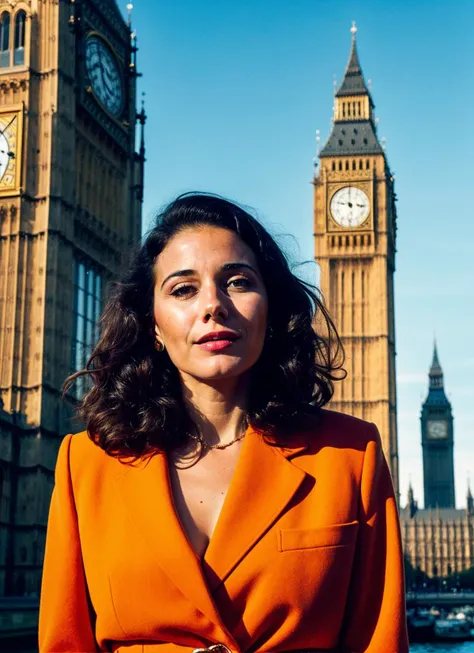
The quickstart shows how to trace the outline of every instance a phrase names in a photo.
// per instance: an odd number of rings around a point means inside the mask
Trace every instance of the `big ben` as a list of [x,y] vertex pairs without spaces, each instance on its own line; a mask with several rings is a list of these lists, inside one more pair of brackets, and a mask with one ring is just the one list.
[[379,428],[386,457],[389,462],[396,491],[398,491],[398,466],[395,361],[394,286],[396,227],[396,200],[393,175],[390,171],[384,148],[378,140],[373,100],[362,73],[357,50],[355,25],[353,25],[351,51],[343,79],[336,92],[332,130],[320,154],[319,174],[314,178],[314,221],[315,255],[321,271],[320,286],[345,348],[347,378],[337,385],[331,407],[375,423]]
[[[132,246],[140,239],[144,152],[143,127],[146,114],[136,112],[136,40],[129,22],[123,19],[115,0],[37,0],[0,2],[0,458],[0,595],[35,595],[39,591],[45,532],[57,453],[62,436],[75,427],[70,418],[86,387],[82,379],[64,402],[61,384],[70,373],[84,368],[98,334],[98,319],[106,299],[108,283],[119,275]],[[143,125],[139,152],[135,148],[137,122]]]

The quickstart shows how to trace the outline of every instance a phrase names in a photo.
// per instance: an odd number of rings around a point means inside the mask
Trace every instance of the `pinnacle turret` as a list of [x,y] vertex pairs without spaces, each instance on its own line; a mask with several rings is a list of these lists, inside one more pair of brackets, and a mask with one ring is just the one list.
[[468,479],[467,501],[467,511],[468,515],[474,515],[474,500],[473,496],[471,492],[470,483]]

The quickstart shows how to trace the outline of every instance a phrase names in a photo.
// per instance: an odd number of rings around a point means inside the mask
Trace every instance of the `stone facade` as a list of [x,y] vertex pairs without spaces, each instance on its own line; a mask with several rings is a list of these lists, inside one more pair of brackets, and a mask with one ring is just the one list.
[[314,216],[315,258],[320,267],[320,287],[343,343],[346,355],[347,378],[337,385],[331,405],[334,409],[374,422],[379,427],[386,456],[389,462],[395,487],[398,494],[398,454],[396,408],[394,295],[393,281],[395,265],[396,213],[394,178],[390,171],[384,149],[378,139],[372,98],[363,78],[356,47],[355,29],[353,29],[352,49],[342,83],[336,93],[332,131],[320,154],[319,169],[314,178]]
[[[114,0],[82,0],[76,3],[41,0],[0,2],[0,399],[0,595],[33,594],[39,590],[48,509],[58,448],[63,435],[76,426],[70,424],[75,399],[61,400],[62,381],[77,367],[73,352],[79,341],[84,359],[89,353],[90,333],[79,335],[78,321],[90,324],[90,311],[83,317],[77,304],[77,274],[83,270],[88,284],[94,272],[99,289],[94,295],[97,311],[102,308],[108,282],[119,274],[132,246],[140,240],[144,152],[143,137],[140,153],[135,152],[136,122],[145,123],[145,113],[136,114],[136,50],[130,26],[124,21]],[[94,57],[94,49],[100,47],[111,65],[101,69]]]
[[409,501],[407,506],[400,511],[401,529],[404,551],[414,569],[419,569],[431,577],[444,577],[464,571],[474,566],[474,508],[472,504],[472,497],[469,490],[467,499],[468,505],[467,509],[442,508],[422,510],[417,510],[413,500]]

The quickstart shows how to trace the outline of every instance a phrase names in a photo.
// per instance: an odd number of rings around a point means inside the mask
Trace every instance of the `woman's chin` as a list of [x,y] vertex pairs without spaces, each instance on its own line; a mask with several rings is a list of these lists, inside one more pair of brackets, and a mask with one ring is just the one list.
[[245,365],[240,361],[233,364],[227,361],[226,364],[212,365],[206,366],[202,365],[193,372],[189,370],[187,373],[198,381],[202,381],[204,383],[224,381],[237,378],[247,372],[250,367],[249,365]]

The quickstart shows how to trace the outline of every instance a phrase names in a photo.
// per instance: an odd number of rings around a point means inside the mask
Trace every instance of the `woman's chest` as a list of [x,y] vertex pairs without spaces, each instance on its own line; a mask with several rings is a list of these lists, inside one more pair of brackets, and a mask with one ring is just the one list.
[[203,557],[215,528],[234,474],[239,455],[240,447],[236,445],[235,449],[211,451],[192,467],[184,468],[178,467],[172,459],[169,463],[169,474],[174,507],[182,527],[198,557]]

